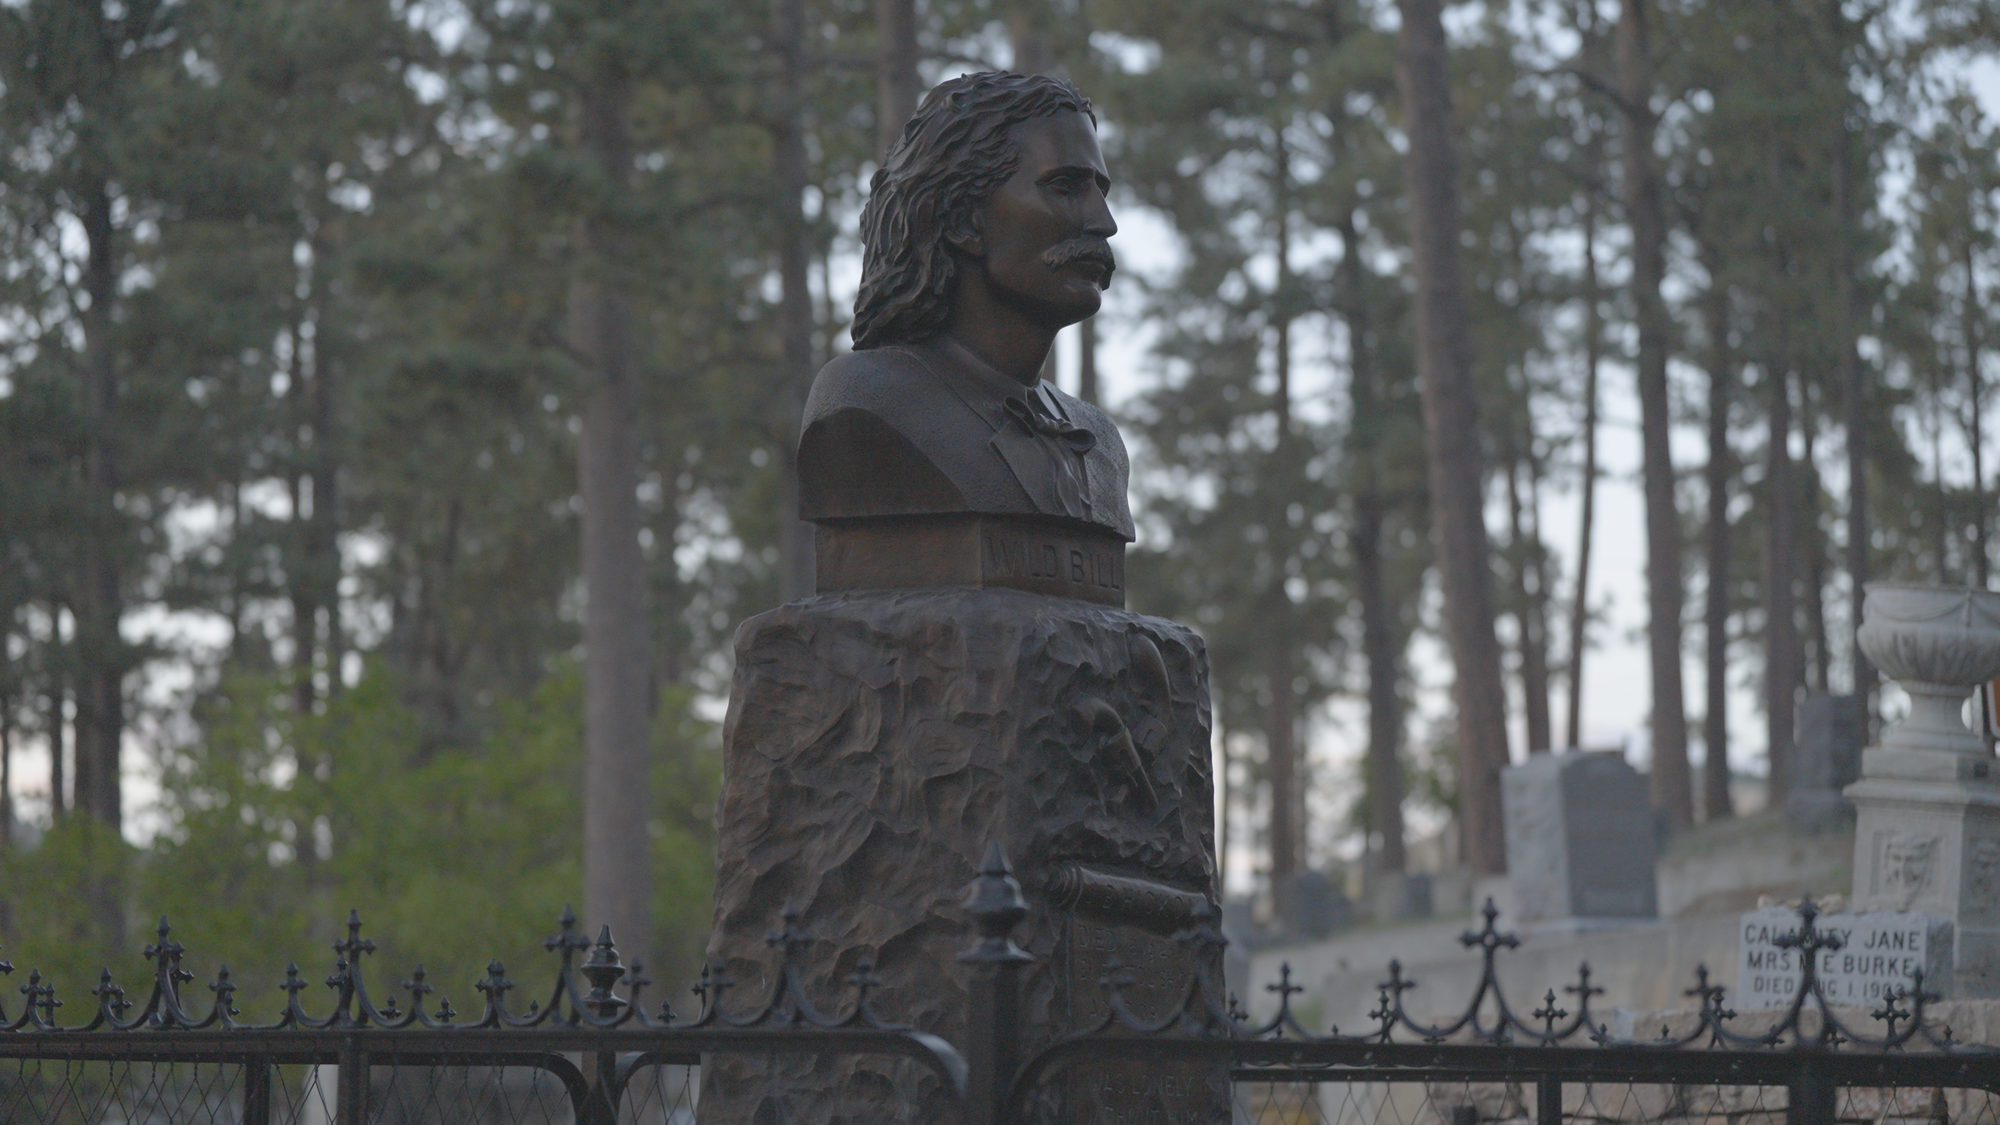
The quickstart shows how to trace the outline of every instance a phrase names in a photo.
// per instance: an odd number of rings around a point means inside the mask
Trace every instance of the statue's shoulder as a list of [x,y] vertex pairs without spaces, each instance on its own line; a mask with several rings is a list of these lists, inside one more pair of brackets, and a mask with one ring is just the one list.
[[968,502],[948,463],[942,465],[933,440],[938,397],[943,394],[921,359],[899,346],[848,353],[827,363],[815,377],[803,414],[798,456],[801,519],[815,520],[962,511]]
[[894,346],[851,352],[834,358],[820,369],[810,389],[804,415],[805,425],[839,412],[856,409],[879,416],[892,423],[911,406],[912,393],[934,392],[933,380],[921,359],[904,347]]

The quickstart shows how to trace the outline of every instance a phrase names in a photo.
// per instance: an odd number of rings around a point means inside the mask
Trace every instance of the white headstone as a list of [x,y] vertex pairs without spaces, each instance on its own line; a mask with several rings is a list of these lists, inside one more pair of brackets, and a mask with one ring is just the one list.
[[[1815,971],[1826,1001],[1837,1006],[1875,1006],[1897,990],[1911,988],[1913,971],[1922,968],[1926,991],[1942,991],[1949,985],[1952,971],[1953,926],[1949,920],[1927,914],[1902,912],[1821,915],[1814,922],[1818,933],[1839,938],[1841,949],[1820,949]],[[1799,949],[1780,946],[1779,938],[1797,934],[1801,922],[1795,910],[1774,905],[1741,915],[1736,985],[1725,998],[1728,1007],[1740,1011],[1787,1007],[1797,995],[1801,984],[1802,963]]]

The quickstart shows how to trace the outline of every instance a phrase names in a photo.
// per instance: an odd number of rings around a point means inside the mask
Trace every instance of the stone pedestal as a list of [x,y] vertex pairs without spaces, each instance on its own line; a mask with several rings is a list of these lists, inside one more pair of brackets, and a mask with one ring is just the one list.
[[1844,790],[1857,810],[1853,895],[1858,910],[1920,911],[1954,923],[1951,997],[2000,997],[2000,783],[1990,749],[1961,721],[1960,708],[1974,687],[2000,674],[2000,594],[1976,589],[1873,583],[1867,585],[1863,624],[1857,635],[1865,654],[1909,693],[1911,712],[1862,755],[1862,780]]
[[1955,942],[1950,979],[1934,981],[1951,998],[2000,997],[2000,785],[1987,780],[1937,780],[1871,775],[1845,790],[1857,809],[1853,895],[1858,910],[1914,911],[1951,921]]
[[[1215,900],[1209,707],[1203,646],[1187,628],[1104,605],[1013,590],[957,587],[824,595],[762,614],[741,627],[727,724],[715,923],[709,954],[736,979],[737,1006],[768,994],[775,956],[764,940],[784,903],[799,911],[814,994],[833,998],[865,950],[875,958],[877,1011],[964,1045],[968,976],[956,959],[974,936],[957,901],[991,839],[1003,843],[1032,910],[1016,937],[1038,960],[1023,977],[1027,1051],[1104,1013],[1099,978],[1113,955],[1137,978],[1125,995],[1142,1017],[1175,1004],[1195,957],[1170,937]],[[917,1066],[882,1057],[801,1056],[790,1061],[714,1060],[704,1068],[700,1119],[707,1125],[770,1120],[904,1122],[943,1120],[939,1097]],[[1227,1074],[1135,1061],[1077,1071],[1051,1087],[1040,1111],[1046,1121],[1150,1121],[1210,1125],[1228,1121]]]
[[1657,832],[1646,781],[1617,751],[1535,755],[1503,772],[1502,790],[1509,863],[1509,880],[1521,923],[1542,929],[1647,920],[1657,916],[1656,874]]

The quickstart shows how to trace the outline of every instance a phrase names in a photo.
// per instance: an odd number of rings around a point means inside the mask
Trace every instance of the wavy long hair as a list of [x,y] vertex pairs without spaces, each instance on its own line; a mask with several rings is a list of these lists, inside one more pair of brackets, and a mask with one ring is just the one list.
[[1018,123],[1067,111],[1082,112],[1095,120],[1090,101],[1066,80],[1002,72],[979,72],[946,81],[930,91],[871,180],[871,193],[859,220],[865,259],[852,328],[855,350],[919,341],[939,332],[949,315],[948,290],[958,267],[945,236],[974,233],[973,213],[1016,169],[1021,155],[1009,132]]

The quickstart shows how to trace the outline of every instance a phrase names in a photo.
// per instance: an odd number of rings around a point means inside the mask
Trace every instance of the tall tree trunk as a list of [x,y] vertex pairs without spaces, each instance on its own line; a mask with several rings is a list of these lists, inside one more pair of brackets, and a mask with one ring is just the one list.
[[[681,616],[686,610],[686,593],[673,555],[683,521],[682,497],[674,472],[670,466],[659,473],[662,500],[660,508],[652,523],[654,557],[652,561],[651,602],[657,643],[654,649],[655,701],[661,688],[682,683],[686,676],[687,646]],[[655,439],[659,448],[670,448],[671,434],[662,431]]]
[[340,593],[341,563],[339,541],[340,515],[339,478],[340,464],[336,381],[341,367],[323,323],[317,338],[313,393],[313,442],[312,475],[314,503],[310,545],[319,589],[318,600],[324,617],[327,687],[328,697],[337,697],[343,688],[342,667],[345,651]]
[[1097,344],[1094,315],[1077,325],[1078,363],[1077,398],[1096,405],[1100,400],[1096,359]]
[[1583,214],[1584,226],[1585,356],[1584,416],[1581,433],[1583,447],[1579,486],[1581,490],[1576,571],[1569,616],[1567,696],[1565,721],[1566,745],[1576,748],[1582,747],[1581,716],[1589,611],[1589,592],[1598,468],[1599,378],[1603,332],[1601,313],[1602,299],[1595,256],[1597,223],[1595,189],[1585,186]]
[[[1704,819],[1712,822],[1733,816],[1728,748],[1728,625],[1730,613],[1731,529],[1729,519],[1729,484],[1734,468],[1729,442],[1729,415],[1734,377],[1727,287],[1716,280],[1702,306],[1710,349],[1706,463],[1704,469],[1707,505],[1704,624],[1706,659]],[[1711,263],[1710,278],[1720,277],[1720,263]]]
[[1632,238],[1631,292],[1638,336],[1637,376],[1640,399],[1648,556],[1647,564],[1652,705],[1652,772],[1655,797],[1677,831],[1693,825],[1693,815],[1680,652],[1683,601],[1680,529],[1670,448],[1671,418],[1667,382],[1669,321],[1660,290],[1665,273],[1666,230],[1653,147],[1656,120],[1652,111],[1653,77],[1648,38],[1646,0],[1621,0],[1617,53],[1624,129],[1623,196]]
[[287,582],[293,620],[292,687],[295,712],[310,715],[316,702],[315,667],[317,661],[319,584],[316,578],[312,523],[318,500],[308,467],[312,449],[307,436],[311,376],[306,355],[314,347],[308,340],[312,311],[313,264],[308,263],[294,283],[306,292],[288,327],[286,410],[293,457],[288,475],[292,531],[287,548]]
[[[1403,812],[1404,782],[1401,754],[1404,727],[1398,643],[1384,577],[1384,528],[1388,505],[1381,486],[1376,433],[1372,427],[1358,426],[1353,429],[1362,470],[1355,492],[1355,517],[1352,542],[1356,575],[1356,594],[1361,606],[1369,715],[1367,758],[1370,833],[1381,838],[1373,853],[1376,873],[1401,873],[1407,865]],[[1342,256],[1338,269],[1345,299],[1341,312],[1347,328],[1352,402],[1356,419],[1374,417],[1381,408],[1382,395],[1374,359],[1371,318],[1366,293],[1366,272],[1352,211],[1341,218]]]
[[[590,216],[578,224],[583,253],[568,293],[571,347],[581,360],[584,391],[578,470],[583,494],[582,562],[586,591],[584,622],[585,660],[584,866],[586,923],[611,925],[627,960],[650,960],[652,877],[649,830],[650,658],[637,490],[639,463],[635,426],[638,376],[632,315],[620,282],[616,251],[621,236],[602,216]],[[632,162],[628,117],[631,98],[629,79],[616,60],[604,59],[580,92],[577,118],[580,147],[617,192],[625,188]]]
[[1535,609],[1537,596],[1533,560],[1537,544],[1529,531],[1517,460],[1511,457],[1504,473],[1508,500],[1514,610],[1521,681],[1529,753],[1548,752],[1552,741],[1548,694],[1547,656],[1541,621]]
[[1531,451],[1522,465],[1528,472],[1528,493],[1524,499],[1528,513],[1528,542],[1534,543],[1534,552],[1528,556],[1528,577],[1534,578],[1534,589],[1528,592],[1528,623],[1534,627],[1534,651],[1538,665],[1536,671],[1542,704],[1542,726],[1553,748],[1556,735],[1556,720],[1548,708],[1548,700],[1555,690],[1550,667],[1550,648],[1548,644],[1550,609],[1554,603],[1554,586],[1548,565],[1548,540],[1542,536],[1542,484],[1547,466],[1537,454]]
[[294,539],[288,574],[294,622],[293,685],[295,711],[311,714],[320,695],[318,677],[324,673],[328,697],[340,693],[342,651],[339,597],[338,453],[336,443],[336,360],[325,314],[324,281],[330,247],[319,235],[320,219],[314,214],[299,216],[310,254],[297,282],[303,296],[290,330],[289,391],[296,456],[292,480]]
[[1972,584],[1983,590],[1989,585],[1990,557],[1988,547],[1989,518],[1984,498],[1987,489],[1983,453],[1983,409],[1982,336],[1978,319],[1985,311],[1979,296],[1972,232],[1964,232],[1961,247],[1966,289],[1961,311],[1966,361],[1968,408],[1966,432],[1971,462],[1973,505]]
[[[324,672],[328,697],[338,695],[341,687],[342,633],[339,588],[340,584],[337,409],[337,382],[340,362],[323,299],[316,299],[313,320],[314,329],[307,422],[311,442],[306,460],[312,505],[306,528],[305,551],[316,619],[323,615]],[[323,289],[331,247],[319,236],[316,222],[311,266],[315,293]],[[311,665],[306,668],[308,689],[313,687]]]
[[[1852,665],[1852,691],[1867,698],[1875,685],[1875,671],[1860,647],[1857,633],[1862,623],[1865,588],[1870,572],[1870,537],[1867,500],[1867,422],[1864,372],[1859,353],[1854,277],[1856,271],[1852,136],[1843,116],[1839,122],[1834,163],[1834,188],[1840,238],[1835,285],[1835,308],[1840,381],[1842,389],[1848,486],[1846,521],[1846,567],[1849,578],[1849,648]],[[1846,28],[1841,2],[1829,2],[1827,8],[1838,28]]]
[[[14,808],[12,781],[13,728],[14,700],[11,691],[0,691],[0,850],[10,846],[13,838]],[[5,635],[0,633],[0,644],[5,642]]]
[[772,49],[778,61],[776,98],[771,126],[778,223],[778,259],[781,288],[778,322],[781,349],[780,392],[776,399],[780,481],[778,522],[782,596],[788,601],[809,596],[814,591],[814,528],[798,518],[797,427],[814,374],[812,307],[808,276],[812,252],[803,208],[809,173],[805,131],[805,86],[809,68],[804,53],[804,0],[772,0]]
[[875,0],[878,39],[877,70],[878,105],[877,122],[877,150],[885,154],[894,145],[918,104],[921,86],[915,0]]
[[1362,613],[1364,652],[1368,673],[1367,697],[1369,712],[1367,760],[1368,780],[1368,812],[1371,834],[1380,838],[1375,848],[1375,871],[1382,873],[1402,872],[1407,864],[1402,803],[1404,784],[1401,756],[1403,709],[1398,687],[1399,665],[1393,625],[1383,577],[1383,537],[1386,504],[1379,488],[1371,481],[1357,492],[1353,544],[1358,598]]
[[1272,398],[1275,440],[1266,468],[1264,493],[1270,587],[1264,593],[1269,620],[1270,707],[1266,721],[1269,780],[1273,810],[1271,866],[1274,879],[1292,873],[1302,867],[1305,838],[1302,762],[1297,736],[1298,701],[1293,688],[1297,658],[1297,642],[1289,623],[1294,609],[1285,585],[1293,544],[1285,508],[1296,474],[1291,391],[1292,364],[1287,299],[1292,280],[1289,255],[1290,209],[1289,162],[1281,143],[1274,189],[1277,205],[1275,240],[1277,265],[1273,320],[1275,389]]
[[1934,581],[1940,584],[1951,584],[1958,578],[1951,571],[1949,559],[1950,539],[1950,510],[1948,488],[1943,475],[1941,443],[1943,427],[1943,398],[1949,377],[1944,356],[1939,356],[1933,366],[1929,388],[1930,415],[1929,438],[1934,518],[1932,522],[1933,547],[1936,561]]
[[77,672],[76,692],[75,797],[77,805],[116,834],[122,829],[122,790],[119,761],[123,730],[123,679],[128,657],[120,633],[122,602],[116,435],[119,390],[112,337],[117,294],[118,252],[108,172],[96,168],[87,174],[81,224],[87,243],[85,286],[91,302],[84,314],[83,398],[85,426],[84,487],[87,515],[75,601]]
[[245,532],[246,514],[241,476],[248,475],[240,462],[233,468],[235,478],[226,484],[228,502],[230,547],[225,556],[227,567],[226,614],[229,631],[227,662],[233,668],[242,669],[248,655],[244,627],[249,580],[239,546],[249,540]]
[[1267,650],[1269,698],[1265,719],[1267,758],[1266,770],[1271,799],[1269,852],[1272,879],[1276,881],[1301,869],[1303,838],[1296,735],[1297,701],[1293,688],[1295,666],[1290,645],[1276,642]]
[[[462,711],[457,674],[461,661],[457,654],[463,646],[455,643],[450,620],[443,604],[444,592],[452,589],[456,582],[457,549],[461,541],[464,517],[464,499],[454,493],[445,504],[443,537],[432,566],[428,569],[422,589],[421,633],[422,647],[418,655],[423,682],[428,685],[425,698],[433,732],[432,747],[458,742],[462,734]],[[585,426],[591,424],[586,403]],[[586,678],[591,674],[586,653]],[[586,615],[586,642],[590,623]]]
[[1797,510],[1806,522],[1800,533],[1802,544],[1810,553],[1807,559],[1802,594],[1804,598],[1806,623],[1813,647],[1813,661],[1804,671],[1809,672],[1808,690],[1822,693],[1829,690],[1830,658],[1824,603],[1824,589],[1826,582],[1826,541],[1819,511],[1820,490],[1816,454],[1817,423],[1809,386],[1802,381],[1799,426],[1802,436],[1802,459],[1798,483]]
[[1793,583],[1794,483],[1788,444],[1791,427],[1788,326],[1783,308],[1777,311],[1778,358],[1767,380],[1768,405],[1764,578],[1765,592],[1766,718],[1769,773],[1766,807],[1781,808],[1789,790],[1794,729],[1795,687],[1799,676]]
[[1013,0],[1008,12],[1007,20],[1012,58],[1012,70],[1017,73],[1030,75],[1047,74],[1053,63],[1046,29],[1043,23],[1043,9],[1045,5],[1038,0]]
[[[69,780],[66,762],[69,752],[67,744],[67,722],[68,686],[66,673],[58,668],[50,675],[46,704],[47,743],[50,760],[50,802],[52,823],[58,824],[71,812],[67,794]],[[59,645],[59,631],[52,629],[52,634]],[[59,615],[51,616],[59,630]]]
[[1541,712],[1540,724],[1546,744],[1553,745],[1553,722],[1549,707],[1551,687],[1549,628],[1550,590],[1551,585],[1545,541],[1542,535],[1540,497],[1543,480],[1544,465],[1534,452],[1531,432],[1530,451],[1522,464],[1526,474],[1524,505],[1526,518],[1524,529],[1527,542],[1533,547],[1528,558],[1527,576],[1532,579],[1525,610],[1534,641],[1532,652],[1534,663],[1528,674],[1537,686],[1533,698]]
[[1408,141],[1405,182],[1416,283],[1415,317],[1431,504],[1445,610],[1447,639],[1455,670],[1453,690],[1461,761],[1460,821],[1466,862],[1475,875],[1498,875],[1507,868],[1499,789],[1500,771],[1509,761],[1499,647],[1495,633],[1489,542],[1483,518],[1484,482],[1460,233],[1462,226],[1445,40],[1440,0],[1399,0],[1397,77]]

